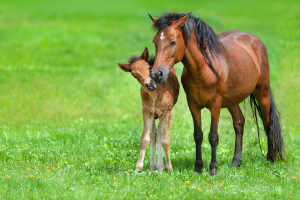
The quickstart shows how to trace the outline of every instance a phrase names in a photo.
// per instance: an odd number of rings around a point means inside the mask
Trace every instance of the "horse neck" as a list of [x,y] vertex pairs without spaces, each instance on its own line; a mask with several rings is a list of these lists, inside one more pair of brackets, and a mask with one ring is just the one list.
[[189,75],[193,77],[201,77],[201,73],[202,73],[204,68],[207,67],[204,56],[203,55],[200,50],[197,42],[197,38],[195,33],[192,33],[190,36],[188,41],[187,42],[186,47],[182,61],[181,61],[186,69]]

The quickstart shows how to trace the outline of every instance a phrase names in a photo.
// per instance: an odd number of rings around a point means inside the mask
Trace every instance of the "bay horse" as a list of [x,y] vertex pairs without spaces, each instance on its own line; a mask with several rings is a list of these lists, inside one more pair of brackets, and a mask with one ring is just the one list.
[[218,167],[216,155],[217,146],[219,141],[218,130],[218,126],[221,108],[227,108],[232,116],[234,129],[236,135],[235,150],[231,166],[238,166],[242,160],[242,144],[245,120],[238,103],[244,101],[250,94],[250,102],[257,127],[257,111],[263,122],[264,127],[268,140],[268,147],[267,158],[272,164],[279,157],[283,158],[284,144],[282,136],[279,116],[270,87],[269,65],[267,49],[261,40],[256,36],[247,32],[235,30],[226,31],[216,35],[213,29],[204,22],[190,14],[165,13],[158,19],[149,15],[153,22],[153,27],[157,32],[153,39],[156,49],[156,57],[154,65],[151,71],[151,76],[154,81],[158,83],[164,83],[167,79],[171,68],[177,63],[181,61],[184,66],[181,78],[182,84],[186,94],[188,104],[194,123],[194,137],[196,148],[195,172],[200,172],[203,166],[201,146],[203,139],[203,134],[201,126],[201,110],[205,108],[209,109],[211,114],[211,123],[209,135],[209,141],[212,149],[211,156],[210,171],[211,175],[216,175]]
[[[144,126],[140,144],[140,155],[135,170],[143,170],[143,162],[147,146],[151,141],[151,155],[150,170],[164,170],[162,147],[165,151],[166,167],[167,171],[172,171],[172,168],[170,156],[170,142],[169,131],[172,117],[171,112],[178,99],[180,85],[177,78],[175,68],[170,69],[169,77],[166,82],[156,85],[150,76],[150,69],[154,63],[154,58],[149,59],[148,49],[146,47],[140,58],[134,56],[130,58],[129,63],[131,64],[118,64],[120,68],[126,72],[130,72],[135,79],[141,84],[141,96],[143,108],[142,110]],[[157,131],[155,124],[155,120],[157,117],[160,120]],[[156,161],[156,142],[157,140],[158,149],[157,164]]]

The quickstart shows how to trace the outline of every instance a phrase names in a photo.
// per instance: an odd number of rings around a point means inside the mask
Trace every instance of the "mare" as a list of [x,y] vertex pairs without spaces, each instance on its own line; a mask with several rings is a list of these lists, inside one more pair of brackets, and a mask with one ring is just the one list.
[[262,120],[268,140],[268,147],[267,158],[272,164],[279,157],[283,158],[284,144],[281,131],[279,114],[274,101],[273,95],[270,88],[269,66],[267,50],[263,42],[256,36],[247,32],[236,30],[229,30],[216,35],[213,29],[204,22],[190,14],[166,13],[159,18],[156,18],[149,15],[153,22],[153,27],[157,32],[153,39],[156,49],[156,57],[154,65],[151,71],[151,76],[154,81],[158,83],[163,83],[167,81],[170,69],[177,63],[181,61],[184,66],[181,79],[186,95],[188,104],[194,123],[194,137],[196,148],[195,172],[201,172],[203,165],[201,146],[203,139],[203,134],[201,126],[201,110],[205,108],[209,109],[211,114],[211,123],[209,135],[209,141],[212,149],[211,154],[210,173],[213,175],[217,174],[218,165],[216,155],[217,146],[219,142],[218,130],[218,126],[221,108],[227,108],[231,114],[236,137],[235,146],[235,150],[231,166],[238,166],[242,160],[242,144],[245,119],[238,104],[250,96],[250,102],[257,127],[257,111]]
[[[126,72],[130,72],[135,79],[141,84],[141,96],[143,108],[142,110],[144,127],[143,128],[143,132],[141,137],[140,150],[140,155],[135,170],[143,170],[143,162],[147,146],[151,141],[151,155],[150,170],[164,170],[162,147],[165,151],[166,167],[167,171],[172,171],[172,168],[170,156],[170,142],[169,131],[172,117],[171,112],[178,99],[179,91],[180,86],[176,75],[175,68],[170,69],[169,79],[166,82],[156,85],[150,76],[150,71],[155,58],[149,59],[148,49],[146,47],[140,58],[134,56],[130,58],[129,63],[131,64],[118,64],[120,68]],[[155,124],[155,118],[159,118],[160,121],[157,130]],[[156,162],[156,141],[158,146],[157,164]]]

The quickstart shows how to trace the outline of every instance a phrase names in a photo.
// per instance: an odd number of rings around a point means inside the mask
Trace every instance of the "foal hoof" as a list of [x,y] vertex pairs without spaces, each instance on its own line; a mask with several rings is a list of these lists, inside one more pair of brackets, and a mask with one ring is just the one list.
[[142,171],[143,169],[143,167],[141,166],[136,166],[135,171]]
[[169,172],[173,171],[172,166],[166,166],[165,169],[168,173]]
[[152,165],[150,165],[150,170],[156,170],[156,164]]

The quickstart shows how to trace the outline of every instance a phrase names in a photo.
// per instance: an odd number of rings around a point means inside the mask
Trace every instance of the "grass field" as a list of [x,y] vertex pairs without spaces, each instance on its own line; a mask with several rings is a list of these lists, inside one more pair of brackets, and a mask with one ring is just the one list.
[[[88,0],[41,1],[33,0],[26,1],[4,0],[0,4],[0,199],[159,199],[292,199],[299,199],[300,189],[300,113],[299,67],[300,63],[300,5],[299,1],[236,1],[153,1],[149,2],[135,1],[104,2]],[[248,99],[241,106],[246,119],[244,138],[243,162],[240,168],[229,168],[233,156],[235,136],[231,118],[227,110],[222,110],[219,128],[220,140],[217,153],[219,168],[217,176],[210,176],[209,169],[211,149],[207,139],[210,123],[208,110],[203,111],[203,127],[204,135],[203,150],[204,166],[200,175],[193,173],[195,156],[192,119],[185,98],[182,86],[179,99],[173,111],[173,119],[170,133],[171,141],[171,158],[174,171],[170,173],[149,170],[150,160],[150,150],[146,152],[143,172],[135,172],[134,168],[138,158],[140,138],[142,131],[142,119],[140,93],[140,85],[128,74],[123,73],[118,67],[117,62],[126,63],[129,57],[134,54],[140,55],[145,47],[149,48],[151,55],[155,52],[152,38],[155,34],[151,29],[152,22],[146,13],[159,17],[163,11],[180,12],[192,12],[211,25],[217,33],[231,29],[239,29],[253,33],[262,39],[266,45],[269,53],[271,84],[280,110],[286,148],[286,159],[277,161],[272,167],[260,152],[255,125],[251,113]],[[268,151],[266,137],[263,132],[261,141],[264,154]],[[182,63],[175,65],[179,77],[182,70]]]

